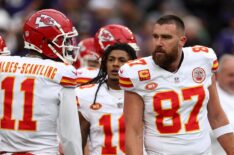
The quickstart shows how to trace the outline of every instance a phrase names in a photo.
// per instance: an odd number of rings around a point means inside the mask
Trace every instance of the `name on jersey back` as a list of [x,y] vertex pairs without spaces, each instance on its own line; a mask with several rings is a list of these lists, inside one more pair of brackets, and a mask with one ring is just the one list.
[[56,74],[58,69],[54,67],[50,66],[42,65],[40,64],[24,63],[21,64],[17,62],[13,62],[1,61],[0,64],[0,72],[11,73],[29,74],[30,75],[38,75],[43,76],[47,78],[54,79],[54,78]]

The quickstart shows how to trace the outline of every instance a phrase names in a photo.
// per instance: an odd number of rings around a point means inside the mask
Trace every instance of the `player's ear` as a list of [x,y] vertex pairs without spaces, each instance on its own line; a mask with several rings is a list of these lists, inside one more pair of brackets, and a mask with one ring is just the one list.
[[187,37],[184,35],[180,37],[180,41],[179,44],[182,48],[184,46],[187,40]]

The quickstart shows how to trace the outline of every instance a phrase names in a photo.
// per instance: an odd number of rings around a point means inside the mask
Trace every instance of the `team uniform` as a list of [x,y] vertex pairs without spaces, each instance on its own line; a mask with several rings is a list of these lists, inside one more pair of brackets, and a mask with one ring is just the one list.
[[83,67],[78,69],[77,70],[77,83],[79,84],[83,84],[88,82],[94,78],[98,75],[99,69],[95,68],[87,67]]
[[[74,143],[77,146],[81,145],[81,142],[76,140],[80,138],[79,122],[76,108],[76,100],[72,101],[72,96],[66,96],[63,94],[66,90],[68,94],[73,94],[75,99],[74,90],[77,84],[76,81],[76,69],[72,66],[50,60],[43,60],[39,58],[33,58],[14,56],[1,56],[0,59],[0,137],[0,153],[2,154],[10,152],[25,152],[33,154],[46,155],[58,155],[58,146],[57,133],[59,133],[62,145],[63,143],[66,149],[70,149],[70,155],[74,154],[78,150],[74,151]],[[66,120],[71,119],[72,114],[74,117],[72,124]],[[70,135],[68,134],[72,132],[75,134]],[[59,131],[56,130],[59,126]],[[64,87],[69,87],[69,89]]]
[[120,78],[120,85],[124,90],[134,92],[140,95],[144,102],[144,141],[146,152],[150,155],[205,155],[210,154],[210,142],[207,112],[207,105],[209,98],[209,93],[208,88],[211,84],[211,77],[218,67],[218,62],[213,50],[209,48],[200,46],[182,48],[183,50],[184,58],[178,71],[174,73],[165,70],[154,63],[152,56],[147,57],[132,61],[122,66],[119,72]]
[[114,90],[110,88],[109,89],[105,83],[101,85],[101,86],[96,99],[96,103],[94,105],[93,103],[98,84],[93,84],[81,86],[76,89],[76,93],[78,97],[79,106],[80,106],[79,110],[84,117],[90,124],[90,132],[89,136],[90,140],[89,144],[90,146],[90,154],[93,155],[116,154],[121,155],[125,154],[125,127],[123,113],[123,102],[124,94],[123,90]]

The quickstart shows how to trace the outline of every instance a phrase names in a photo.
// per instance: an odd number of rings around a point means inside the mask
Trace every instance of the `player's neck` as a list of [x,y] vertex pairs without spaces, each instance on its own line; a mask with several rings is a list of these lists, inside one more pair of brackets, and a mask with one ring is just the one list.
[[119,81],[117,80],[109,79],[108,77],[107,83],[110,88],[116,90],[121,90],[120,86],[119,85]]
[[182,63],[184,58],[184,54],[182,50],[179,54],[178,58],[167,68],[167,70],[174,73],[178,71]]

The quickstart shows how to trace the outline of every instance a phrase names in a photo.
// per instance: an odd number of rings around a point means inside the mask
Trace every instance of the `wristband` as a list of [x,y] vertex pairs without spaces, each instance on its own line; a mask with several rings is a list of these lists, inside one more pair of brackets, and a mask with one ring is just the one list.
[[223,135],[228,133],[232,133],[233,131],[232,126],[229,124],[222,126],[215,129],[213,131],[214,136],[217,138]]

